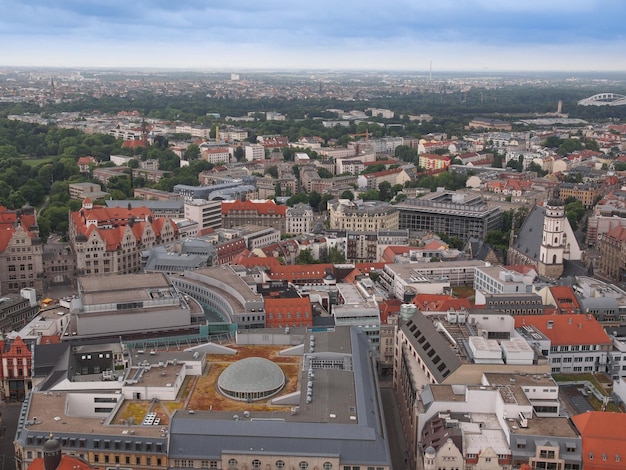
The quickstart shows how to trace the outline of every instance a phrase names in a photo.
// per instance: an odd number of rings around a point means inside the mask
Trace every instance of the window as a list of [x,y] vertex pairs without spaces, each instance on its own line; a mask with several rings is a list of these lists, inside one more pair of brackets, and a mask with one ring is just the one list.
[[307,470],[309,465],[308,462],[304,461],[300,461],[299,464],[299,466],[300,470]]
[[276,468],[281,469],[283,469],[285,466],[285,462],[282,460],[277,460],[275,463]]
[[236,459],[229,459],[228,464],[229,467],[237,467],[238,462],[237,461]]
[[324,470],[331,470],[332,468],[332,463],[330,462],[324,462],[323,467]]
[[262,465],[260,460],[256,459],[255,458],[252,462],[252,467],[255,468],[260,468],[261,466]]

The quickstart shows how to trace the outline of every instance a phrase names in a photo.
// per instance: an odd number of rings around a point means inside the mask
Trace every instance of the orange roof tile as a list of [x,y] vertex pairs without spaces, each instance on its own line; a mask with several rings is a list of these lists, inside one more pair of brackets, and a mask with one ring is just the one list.
[[355,263],[355,267],[364,273],[368,273],[371,271],[384,269],[385,265],[389,263],[383,262],[373,262],[371,263]]
[[398,246],[390,245],[383,251],[382,258],[383,261],[389,263],[393,263],[396,256],[401,255],[408,253],[412,248],[408,246]]
[[247,249],[247,254],[244,252],[238,255],[232,263],[238,265],[243,266],[247,268],[256,267],[264,267],[273,268],[281,266],[280,262],[277,258],[273,257],[258,257],[250,256],[249,257],[250,253]]
[[523,315],[515,316],[515,327],[518,328],[524,325],[532,325],[551,340],[552,346],[571,345],[585,345],[612,344],[612,341],[603,328],[593,316],[580,314],[563,314],[559,315]]
[[433,312],[446,312],[451,309],[458,310],[471,308],[471,302],[466,298],[455,298],[447,295],[429,294],[417,294],[412,302],[415,305],[422,311]]
[[586,470],[604,469],[613,468],[617,469],[626,467],[626,420],[626,414],[596,411],[591,411],[571,417],[582,438],[582,449],[583,465]]
[[266,313],[293,313],[297,311],[303,313],[307,312],[310,314],[312,310],[310,299],[305,297],[306,298],[265,298],[265,307]]
[[567,311],[570,313],[580,313],[580,305],[571,286],[550,286],[549,289],[556,303],[558,308],[563,312],[563,310]]
[[244,201],[237,200],[235,201],[226,201],[222,202],[222,214],[228,214],[231,210],[249,211],[256,211],[260,214],[266,215],[273,214],[284,216],[286,215],[287,206],[283,205],[277,205],[274,201],[270,200],[260,202],[256,202],[248,200]]
[[277,279],[290,281],[305,279],[322,279],[326,274],[327,270],[333,271],[333,264],[326,264],[293,265],[289,265],[272,267],[269,275],[271,279]]
[[[63,455],[59,464],[55,470],[89,470],[93,469],[88,462],[78,457],[69,455]],[[38,457],[31,462],[27,468],[27,470],[45,470],[44,463],[44,458]]]

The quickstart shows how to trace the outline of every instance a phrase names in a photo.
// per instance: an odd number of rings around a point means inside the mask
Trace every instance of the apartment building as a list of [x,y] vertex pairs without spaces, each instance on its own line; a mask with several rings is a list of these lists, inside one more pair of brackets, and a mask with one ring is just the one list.
[[343,230],[367,232],[376,232],[384,229],[393,230],[398,229],[398,212],[395,206],[381,201],[362,201],[360,200],[352,201],[345,199],[338,199],[328,202],[330,228],[336,230]]
[[313,233],[314,218],[313,209],[307,204],[300,203],[286,209],[285,223],[286,227],[285,232],[291,234]]

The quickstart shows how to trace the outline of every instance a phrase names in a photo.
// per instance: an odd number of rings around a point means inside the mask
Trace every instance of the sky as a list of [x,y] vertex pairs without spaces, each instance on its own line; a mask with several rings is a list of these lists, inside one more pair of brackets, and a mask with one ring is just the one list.
[[271,69],[428,71],[431,63],[433,71],[626,71],[626,0],[238,0],[0,0],[0,66],[106,67],[212,69],[235,71],[254,69]]

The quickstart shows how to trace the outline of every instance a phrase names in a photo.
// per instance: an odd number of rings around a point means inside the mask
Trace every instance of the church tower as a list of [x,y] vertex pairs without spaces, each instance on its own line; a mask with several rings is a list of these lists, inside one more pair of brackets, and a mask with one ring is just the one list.
[[564,269],[563,264],[566,242],[565,227],[566,221],[564,204],[560,197],[559,191],[557,187],[545,207],[545,212],[543,225],[542,242],[540,248],[538,267],[538,275],[556,279],[562,275]]

